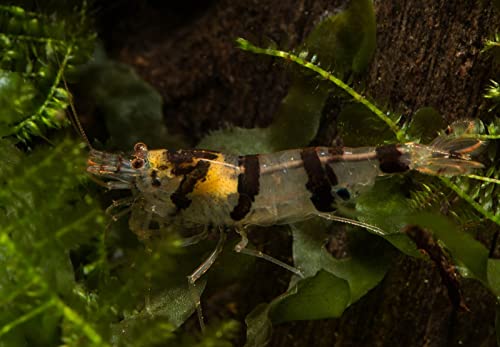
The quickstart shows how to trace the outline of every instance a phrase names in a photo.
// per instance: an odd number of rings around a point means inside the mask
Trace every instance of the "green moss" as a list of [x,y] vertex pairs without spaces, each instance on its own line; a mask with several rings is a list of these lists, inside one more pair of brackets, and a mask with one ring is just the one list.
[[33,135],[42,136],[47,129],[61,126],[65,121],[60,111],[68,106],[68,96],[63,83],[66,73],[88,59],[93,48],[94,33],[90,30],[85,13],[74,11],[65,13],[62,19],[57,19],[53,16],[24,11],[22,8],[14,6],[0,6],[0,49],[3,53],[0,59],[0,84],[1,92],[0,136],[12,135],[23,141],[27,140]]

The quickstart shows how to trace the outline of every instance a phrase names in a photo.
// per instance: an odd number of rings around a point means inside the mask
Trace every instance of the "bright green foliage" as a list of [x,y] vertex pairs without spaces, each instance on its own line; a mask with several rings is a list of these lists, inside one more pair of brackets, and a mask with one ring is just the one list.
[[500,36],[497,32],[494,37],[485,41],[482,53],[486,53],[490,54],[493,58],[496,65],[500,60]]
[[491,84],[488,86],[484,95],[485,99],[490,99],[493,104],[493,105],[490,110],[492,110],[496,108],[500,103],[500,86],[496,81],[492,80],[491,79]]
[[[2,311],[0,315],[0,341],[5,341],[5,346],[21,344],[45,346],[56,344],[59,339],[60,319],[73,331],[65,338],[70,339],[82,338],[100,345],[102,337],[93,325],[85,321],[86,311],[84,303],[76,293],[77,284],[69,256],[70,251],[89,241],[103,226],[102,212],[93,199],[78,187],[84,177],[82,149],[72,141],[64,140],[49,151],[40,150],[26,156],[17,151],[9,141],[1,140],[0,145],[3,153],[9,154],[9,160],[3,164],[0,180],[3,186],[0,192],[0,211],[2,223],[0,230],[0,268],[2,272],[0,279],[0,292]],[[79,312],[75,311],[77,307],[82,308]]]
[[[0,346],[149,346],[168,343],[174,346],[227,346],[239,327],[235,322],[223,321],[209,325],[205,335],[193,336],[179,334],[176,330],[194,311],[193,297],[188,290],[185,275],[199,264],[198,259],[181,254],[179,241],[173,236],[143,245],[129,232],[125,219],[106,228],[104,214],[100,203],[95,200],[95,183],[89,184],[85,168],[86,149],[80,143],[67,139],[52,139],[54,145],[37,145],[35,150],[24,153],[14,146],[17,139],[27,144],[34,134],[43,136],[47,129],[60,126],[65,122],[64,111],[70,100],[64,81],[77,65],[86,61],[91,51],[94,36],[86,22],[85,11],[53,14],[30,13],[16,6],[0,6],[0,46],[2,50],[0,61],[0,146],[3,159],[0,168],[0,220],[0,307]],[[128,84],[133,91],[126,98],[133,99],[139,91],[143,91],[145,103],[157,106],[155,112],[160,113],[160,99],[133,75]],[[204,288],[204,281],[198,281],[198,296]],[[108,102],[116,105],[126,97]],[[205,249],[197,249],[200,256]]]
[[500,103],[500,87],[498,83],[492,79],[491,84],[487,89],[485,94],[484,97],[488,99],[492,99],[492,101],[496,104]]
[[94,35],[89,29],[83,10],[72,14],[67,14],[64,18],[37,13],[27,12],[20,7],[10,6],[0,6],[0,129],[0,136],[13,135],[24,142],[34,135],[43,135],[46,129],[62,126],[65,118],[62,112],[68,105],[69,97],[63,83],[65,74],[86,61],[92,51]]

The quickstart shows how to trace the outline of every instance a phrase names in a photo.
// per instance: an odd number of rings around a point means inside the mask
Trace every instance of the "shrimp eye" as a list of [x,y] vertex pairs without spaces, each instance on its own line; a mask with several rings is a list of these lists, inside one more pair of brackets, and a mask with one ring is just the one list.
[[137,143],[136,143],[134,147],[134,151],[137,153],[138,152],[146,152],[148,150],[146,144],[145,144],[141,142]]
[[142,158],[136,158],[132,160],[131,164],[134,169],[139,169],[143,167],[145,162]]

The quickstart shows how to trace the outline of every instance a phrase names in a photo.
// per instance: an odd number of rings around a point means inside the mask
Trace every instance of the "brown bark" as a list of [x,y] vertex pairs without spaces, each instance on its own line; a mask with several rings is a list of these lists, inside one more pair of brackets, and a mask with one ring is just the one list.
[[[110,11],[114,18],[103,17],[105,41],[120,59],[134,66],[142,76],[159,90],[165,99],[164,116],[170,129],[188,134],[194,143],[209,130],[219,128],[227,123],[248,127],[268,124],[286,92],[288,81],[284,68],[269,58],[238,51],[234,46],[234,38],[241,36],[261,44],[276,42],[280,48],[291,48],[297,45],[327,11],[334,11],[344,4],[338,1],[314,0],[279,1],[263,0],[219,0],[202,6],[190,0],[184,7],[137,2]],[[492,36],[498,27],[500,15],[488,2],[433,0],[393,0],[375,2],[377,21],[377,50],[368,72],[364,77],[364,92],[381,106],[408,117],[420,107],[433,106],[449,121],[466,117],[476,117],[486,108],[482,94],[492,74],[490,61],[480,53],[484,39]],[[495,346],[494,299],[478,282],[466,280],[463,289],[466,303],[472,312],[458,312],[451,306],[437,269],[429,262],[401,256],[391,269],[382,283],[346,311],[340,319],[289,323],[276,327],[271,346]],[[259,299],[269,300],[281,290],[269,281],[270,273],[260,273],[248,291],[258,292]],[[264,271],[272,271],[272,267],[263,267]],[[239,300],[245,300],[245,295],[239,294]]]

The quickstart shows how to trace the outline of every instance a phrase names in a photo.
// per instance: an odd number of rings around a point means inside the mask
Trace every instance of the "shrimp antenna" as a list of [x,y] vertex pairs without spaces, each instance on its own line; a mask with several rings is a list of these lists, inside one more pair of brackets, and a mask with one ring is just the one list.
[[[65,78],[62,72],[61,76],[65,89],[68,95],[69,104],[71,111],[68,118],[75,130],[84,140],[87,145],[88,145],[89,149],[93,150],[94,149],[90,142],[78,117],[73,102],[73,96],[69,89]],[[55,58],[60,65],[59,58],[56,54]],[[65,113],[68,114],[68,112]]]
[[62,76],[62,80],[66,90],[68,94],[69,104],[71,112],[69,113],[69,117],[68,117],[71,123],[75,129],[83,138],[85,142],[92,151],[94,149],[90,142],[80,121],[77,115],[76,110],[73,103],[73,96],[70,92],[66,81],[64,77],[65,76]]

